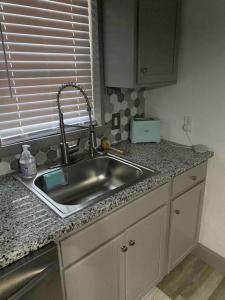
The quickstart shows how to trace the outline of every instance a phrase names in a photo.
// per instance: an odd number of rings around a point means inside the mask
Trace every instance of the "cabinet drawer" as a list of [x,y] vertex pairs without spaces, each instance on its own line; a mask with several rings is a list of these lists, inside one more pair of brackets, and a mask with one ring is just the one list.
[[114,237],[153,211],[167,202],[169,198],[169,184],[165,184],[159,188],[143,196],[113,213],[100,220],[86,228],[65,239],[60,242],[63,268],[67,266],[74,263],[101,245]]
[[204,180],[206,176],[207,164],[207,162],[206,162],[174,178],[172,186],[172,195],[174,196],[180,194],[186,190],[187,190],[198,183]]

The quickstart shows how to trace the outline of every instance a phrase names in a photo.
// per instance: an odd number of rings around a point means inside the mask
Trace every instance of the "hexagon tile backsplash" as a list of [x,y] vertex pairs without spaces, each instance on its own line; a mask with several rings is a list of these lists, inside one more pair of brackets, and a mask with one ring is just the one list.
[[[111,88],[107,88],[107,94],[105,98],[105,109],[104,120],[107,125],[109,125],[109,130],[104,134],[109,138],[112,143],[116,143],[122,140],[127,140],[129,136],[129,126],[131,117],[137,116],[144,116],[144,90],[142,89],[138,91],[130,89]],[[110,130],[112,122],[112,113],[120,113],[121,124],[120,125],[120,129]]]
[[[98,134],[97,139],[98,144],[100,144],[100,139],[104,136],[108,137],[111,143],[117,143],[123,140],[127,140],[129,136],[129,129],[130,119],[136,115],[140,116],[144,116],[144,89],[138,90],[127,89],[113,88],[106,88],[106,94],[104,98],[104,114],[103,118],[106,124],[103,130]],[[36,156],[37,166],[48,164],[52,164],[58,160],[60,156],[60,152],[59,145],[53,145],[51,146],[46,146],[45,148],[41,148],[37,153],[31,152]],[[8,174],[19,168],[18,160],[20,156],[18,153],[17,155],[8,157],[0,158],[0,175]],[[113,130],[111,129],[112,121],[112,113],[120,113],[120,129]],[[83,150],[87,145],[87,140],[82,138],[80,145]]]

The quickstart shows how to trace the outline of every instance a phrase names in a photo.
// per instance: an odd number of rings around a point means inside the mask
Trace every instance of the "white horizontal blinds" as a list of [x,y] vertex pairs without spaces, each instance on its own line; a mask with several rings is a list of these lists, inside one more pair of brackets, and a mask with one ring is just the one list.
[[[0,15],[2,34],[0,61],[0,134],[2,143],[8,143],[23,138],[35,137],[51,131],[55,131],[58,126],[58,113],[56,103],[56,96],[58,88],[63,82],[77,82],[87,93],[93,106],[92,95],[90,33],[88,0],[6,0],[0,2]],[[85,101],[81,94],[73,89],[66,89],[62,94],[61,101],[66,123],[82,123],[88,121],[88,118]],[[10,93],[10,83],[12,95]]]

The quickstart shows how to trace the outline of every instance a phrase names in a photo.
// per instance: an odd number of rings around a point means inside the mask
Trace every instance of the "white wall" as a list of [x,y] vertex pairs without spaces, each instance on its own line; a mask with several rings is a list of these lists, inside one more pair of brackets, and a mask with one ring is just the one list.
[[210,160],[209,164],[206,193],[200,238],[201,243],[225,257],[225,0],[183,0],[181,46],[179,60],[178,85],[159,89],[147,92],[146,109],[148,115],[160,117],[162,121],[162,136],[171,140],[187,144],[189,143],[182,130],[183,119],[185,115],[190,115],[193,119],[193,131],[191,136],[194,143],[202,143],[207,145],[215,151],[215,157]]

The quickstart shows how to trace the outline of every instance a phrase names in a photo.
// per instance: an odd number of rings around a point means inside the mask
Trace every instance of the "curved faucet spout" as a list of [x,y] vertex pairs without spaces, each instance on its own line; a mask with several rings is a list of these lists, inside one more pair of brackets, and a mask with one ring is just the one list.
[[[60,97],[63,90],[69,87],[71,87],[75,89],[80,91],[80,92],[83,96],[86,102],[88,115],[90,124],[89,127],[89,136],[90,134],[89,140],[90,138],[89,145],[89,149],[91,157],[95,156],[96,150],[96,140],[95,129],[92,118],[92,110],[90,102],[86,93],[79,85],[73,82],[67,82],[69,83],[64,83],[59,89],[57,95],[57,105],[59,113],[60,130],[61,134],[61,141],[60,145],[61,147],[62,163],[65,164],[69,164],[70,162],[70,152],[72,152],[72,150],[68,144],[66,138],[66,134],[65,129],[66,125],[64,123],[64,119],[61,107],[60,101]],[[76,125],[71,125],[71,127],[76,127]],[[77,127],[81,128],[83,127],[79,125]]]

